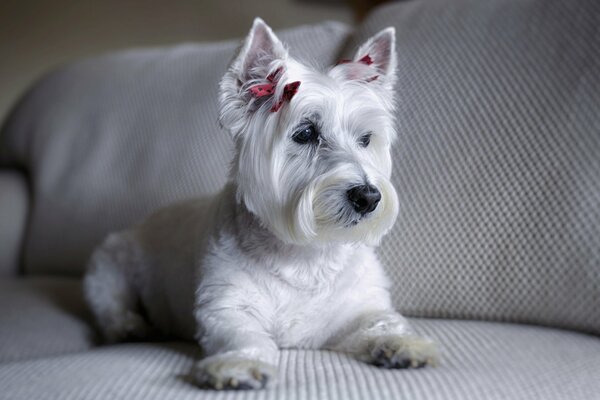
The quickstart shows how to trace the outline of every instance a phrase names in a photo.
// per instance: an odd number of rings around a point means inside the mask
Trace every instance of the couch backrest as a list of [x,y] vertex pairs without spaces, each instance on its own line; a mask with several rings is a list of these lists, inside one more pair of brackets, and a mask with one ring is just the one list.
[[395,149],[394,181],[400,196],[400,215],[392,233],[387,236],[380,253],[395,283],[394,303],[409,315],[492,319],[546,324],[600,332],[600,2],[593,0],[420,0],[381,7],[360,27],[349,47],[354,46],[388,24],[396,27],[399,53],[398,116],[399,139]]
[[[212,44],[190,44],[167,48],[128,51],[87,60],[63,67],[42,78],[23,98],[4,126],[0,140],[0,162],[26,168],[31,178],[33,201],[25,247],[24,270],[29,273],[53,273],[80,274],[91,251],[108,232],[128,227],[156,208],[180,199],[214,193],[225,184],[231,158],[232,142],[229,134],[218,126],[217,101],[218,84],[239,43],[234,40]],[[280,33],[281,39],[287,43],[293,56],[326,66],[334,62],[350,30],[340,23],[325,23],[317,26],[306,26]]]

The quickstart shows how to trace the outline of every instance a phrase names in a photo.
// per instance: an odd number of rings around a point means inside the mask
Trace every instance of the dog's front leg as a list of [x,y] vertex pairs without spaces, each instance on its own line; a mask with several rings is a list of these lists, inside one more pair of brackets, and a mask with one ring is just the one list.
[[349,353],[362,361],[386,368],[418,368],[427,365],[436,365],[438,357],[437,347],[433,341],[415,335],[404,317],[392,310],[364,312],[356,318],[332,339],[327,347],[335,350]]
[[204,329],[199,338],[206,357],[198,362],[195,373],[196,382],[202,387],[207,387],[215,389],[261,389],[274,382],[276,378],[276,364],[278,356],[278,349],[276,344],[253,315],[242,307],[213,304],[197,310],[196,317],[200,324]]

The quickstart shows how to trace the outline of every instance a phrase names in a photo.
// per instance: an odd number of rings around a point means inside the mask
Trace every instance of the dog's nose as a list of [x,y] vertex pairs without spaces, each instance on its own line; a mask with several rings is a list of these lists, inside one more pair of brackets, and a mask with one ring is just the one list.
[[363,215],[372,212],[377,206],[381,198],[380,192],[373,185],[362,185],[353,187],[347,191],[347,196],[355,211]]

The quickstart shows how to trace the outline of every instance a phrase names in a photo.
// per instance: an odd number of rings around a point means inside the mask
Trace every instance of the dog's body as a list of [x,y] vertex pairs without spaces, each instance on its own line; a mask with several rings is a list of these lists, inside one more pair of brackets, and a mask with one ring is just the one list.
[[151,332],[199,340],[206,357],[197,364],[196,382],[215,388],[259,388],[274,379],[278,348],[326,348],[350,353],[362,360],[391,368],[416,367],[435,362],[435,348],[431,342],[413,336],[405,319],[393,310],[388,291],[388,282],[372,247],[393,224],[397,213],[397,197],[389,181],[391,170],[390,147],[394,137],[392,92],[395,70],[393,30],[383,31],[360,48],[354,61],[333,68],[326,74],[318,73],[291,59],[271,30],[258,19],[221,84],[221,122],[233,134],[237,149],[230,183],[215,198],[191,200],[159,211],[132,230],[110,235],[92,257],[85,280],[86,296],[106,338],[111,341],[147,336]]
[[[131,320],[131,313],[135,311],[139,300],[153,326],[162,335],[172,335],[188,339],[202,339],[203,333],[197,332],[196,320],[205,322],[201,327],[210,330],[210,309],[215,308],[215,316],[219,315],[219,308],[241,309],[250,314],[257,324],[266,328],[278,347],[320,348],[326,345],[334,346],[338,334],[365,312],[390,309],[387,281],[371,246],[344,244],[315,248],[309,252],[304,246],[286,245],[271,236],[248,211],[236,208],[233,188],[229,185],[219,196],[209,201],[203,199],[190,201],[159,210],[135,229],[110,235],[92,259],[92,265],[100,266],[95,273],[96,280],[87,280],[91,303],[99,302],[95,310],[113,303],[115,307],[109,312],[110,320],[102,325],[110,341],[125,339],[131,334],[144,336],[148,328],[143,320]],[[119,301],[125,296],[132,297],[125,308]],[[195,302],[203,310],[197,316],[194,312]],[[107,279],[120,282],[106,286]],[[248,324],[239,328],[249,329]]]

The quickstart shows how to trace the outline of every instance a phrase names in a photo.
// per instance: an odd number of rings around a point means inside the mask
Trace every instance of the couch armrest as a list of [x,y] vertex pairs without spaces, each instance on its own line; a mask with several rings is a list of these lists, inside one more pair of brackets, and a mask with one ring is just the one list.
[[24,175],[14,170],[0,169],[0,276],[16,275],[19,269],[19,264],[29,204],[29,195]]

